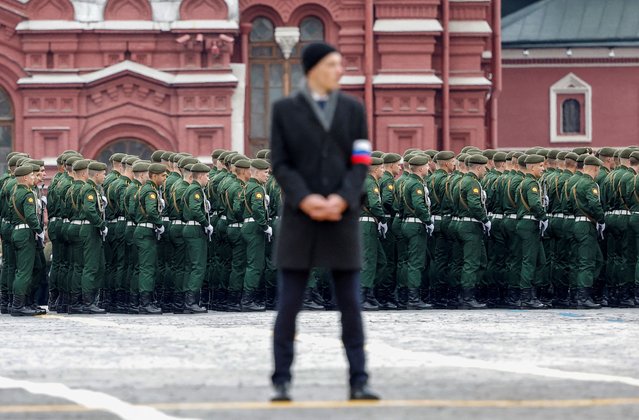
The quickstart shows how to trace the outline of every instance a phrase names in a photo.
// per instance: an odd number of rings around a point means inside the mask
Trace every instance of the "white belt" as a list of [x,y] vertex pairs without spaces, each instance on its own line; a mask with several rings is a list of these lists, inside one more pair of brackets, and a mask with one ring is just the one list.
[[575,217],[575,222],[591,222],[589,218],[588,220],[588,217],[582,216],[577,216],[579,217]]
[[[49,217],[49,222],[51,222],[55,221],[59,219],[58,217],[51,217],[50,219]],[[5,219],[2,219],[2,221],[5,221]]]
[[27,224],[21,224],[14,226],[13,229],[16,230],[25,229],[29,228],[29,225]]
[[171,223],[175,225],[184,225],[185,223],[181,220],[172,220]]
[[574,221],[575,217],[574,215],[573,215],[564,215],[564,219],[573,219]]
[[389,214],[385,214],[384,217],[390,219],[392,216]]
[[532,220],[537,221],[538,219],[531,215],[525,215],[521,217],[523,218],[521,219]]
[[162,217],[162,221],[170,221],[170,218],[168,217]]
[[255,222],[254,218],[250,217],[250,218],[243,219],[245,220],[242,222],[246,223],[251,222]]
[[124,221],[126,220],[125,217],[121,216],[119,218],[118,216],[116,220],[119,221]]
[[118,219],[117,218],[115,219],[109,220],[108,223],[116,223]]
[[232,223],[234,224],[229,224],[228,227],[242,227],[243,223]]
[[65,223],[69,223],[69,219],[68,218],[64,218],[63,221]]
[[626,210],[614,210],[616,211],[612,211],[611,214],[620,215],[630,215],[630,211]]
[[221,215],[220,218],[222,220],[227,220],[227,216],[223,215]]
[[511,219],[516,219],[517,217],[517,215],[515,214],[507,214],[509,215],[504,215],[504,218]]
[[196,221],[189,221],[184,224],[191,226],[196,226],[200,224]]
[[469,217],[461,217],[457,219],[460,221],[468,222],[472,222],[479,223],[481,224],[482,222],[476,219]]
[[152,223],[140,223],[136,225],[139,227],[144,227],[154,229],[155,227],[156,226]]
[[555,213],[551,215],[551,217],[555,217],[562,218],[564,217],[564,214],[562,213]]
[[[373,217],[369,217],[365,216],[364,217],[360,217],[359,220],[361,222],[376,222],[376,221]],[[245,221],[246,223],[246,220]]]
[[442,219],[442,216],[438,215],[432,215],[432,220],[439,221],[443,220]]
[[493,219],[503,219],[504,217],[504,215],[502,214],[498,214],[496,213],[492,215]]
[[72,223],[70,224],[77,225],[86,225],[90,224],[90,222],[86,220],[75,220],[70,222]]
[[409,217],[404,219],[404,222],[411,223],[422,223],[423,225],[423,221],[421,219],[413,217]]
[[129,221],[128,220],[126,226],[127,226],[130,227],[128,226],[132,227],[136,226],[135,222]]
[[215,211],[210,214],[213,216],[217,216],[219,212],[217,211]]

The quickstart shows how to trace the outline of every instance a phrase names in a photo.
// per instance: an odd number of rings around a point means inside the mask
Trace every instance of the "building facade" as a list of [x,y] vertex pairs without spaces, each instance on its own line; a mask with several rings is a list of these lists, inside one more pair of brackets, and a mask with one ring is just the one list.
[[537,145],[565,149],[581,146],[625,146],[637,144],[639,105],[637,90],[639,81],[639,2],[632,0],[542,0],[528,6],[504,18],[502,27],[503,89],[499,104],[499,140],[497,146],[501,148],[527,148]]
[[499,0],[0,0],[0,153],[22,150],[50,161],[64,149],[76,149],[89,158],[103,158],[116,150],[146,156],[155,148],[184,151],[207,158],[213,149],[223,147],[251,153],[268,144],[270,103],[294,90],[303,78],[299,56],[304,44],[321,39],[337,45],[343,54],[346,72],[342,80],[342,89],[362,99],[368,112],[371,136],[377,148],[397,152],[409,147],[458,149],[468,144],[488,148],[496,138],[497,104],[500,82],[499,47]]

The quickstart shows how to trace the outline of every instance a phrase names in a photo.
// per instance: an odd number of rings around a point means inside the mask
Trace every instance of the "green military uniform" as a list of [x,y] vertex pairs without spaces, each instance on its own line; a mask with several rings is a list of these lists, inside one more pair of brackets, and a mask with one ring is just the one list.
[[[274,310],[276,307],[277,285],[277,270],[274,259],[273,246],[274,241],[266,242],[266,263],[264,275],[265,281],[265,306],[267,310]],[[273,238],[276,235],[278,226],[281,203],[282,202],[281,189],[272,174],[266,184],[266,190],[269,197],[268,209],[268,213],[271,218],[270,224],[273,231]]]
[[113,279],[112,286],[111,306],[107,309],[111,312],[122,313],[126,313],[127,309],[125,303],[128,292],[128,288],[125,284],[126,262],[126,257],[125,253],[126,249],[125,238],[127,223],[126,216],[126,207],[124,201],[124,196],[126,189],[131,182],[130,178],[123,173],[109,187],[106,192],[107,199],[115,208],[114,212],[115,222],[110,225],[108,237],[106,238],[111,240],[112,261],[111,266]]
[[[82,220],[80,214],[82,203],[80,193],[86,181],[78,178],[73,181],[72,185],[68,188],[65,199],[67,204],[67,218],[70,220],[66,235],[69,245],[70,260],[72,268],[72,274],[70,275],[69,292],[69,299],[68,314],[83,314],[82,291],[82,275],[84,268],[84,250],[82,238],[80,235]],[[85,159],[76,161],[73,165],[73,169],[76,173],[87,170],[90,161]]]
[[[125,264],[125,280],[123,287],[126,291],[128,286],[129,297],[128,302],[127,313],[134,314],[139,313],[139,265],[138,252],[134,237],[136,226],[137,200],[138,194],[142,187],[142,183],[138,179],[134,178],[127,187],[122,198],[125,211],[126,224],[125,233],[125,255],[127,256]],[[141,161],[135,162],[136,158],[130,158],[126,163],[131,165],[134,173],[148,172],[150,163]]]
[[[162,210],[161,198],[159,194],[158,185],[149,179],[142,187],[136,196],[137,206],[135,216],[136,225],[134,239],[138,254],[139,278],[140,308],[140,314],[161,314],[161,309],[156,306],[153,296],[156,278],[158,274],[158,236],[164,232],[164,228],[161,214]],[[166,172],[166,165],[154,163],[149,166],[149,174],[161,174]]]
[[[106,313],[104,309],[98,307],[99,289],[104,286],[105,255],[103,243],[108,235],[104,212],[105,205],[101,191],[101,187],[96,184],[93,179],[89,179],[83,186],[80,192],[80,200],[81,204],[79,217],[82,222],[79,234],[83,244],[83,257],[84,263],[81,282],[82,294],[84,306],[83,312],[89,314],[97,314]],[[91,171],[106,171],[106,165],[99,162],[91,162],[87,168]],[[116,226],[111,224],[114,231]]]
[[[106,224],[110,232],[103,243],[105,261],[103,297],[100,301],[101,306],[111,311],[112,300],[115,300],[115,293],[117,281],[116,276],[117,271],[116,266],[119,260],[123,258],[121,254],[123,250],[121,238],[116,237],[115,233],[118,220],[118,203],[113,200],[112,188],[117,185],[122,174],[118,171],[113,169],[107,174],[101,187],[107,200],[107,202],[104,208]],[[122,153],[115,153],[108,159],[112,162],[120,162],[126,156]]]
[[[382,204],[379,183],[370,173],[364,181],[364,190],[365,194],[364,201],[360,215],[360,226],[362,241],[362,260],[361,278],[362,310],[379,310],[379,304],[374,294],[374,288],[382,279],[387,261],[380,239],[380,227],[382,231],[382,236],[386,234],[388,229],[387,221]],[[383,165],[383,159],[372,157],[372,167]]]
[[396,240],[397,260],[396,276],[397,290],[397,305],[398,309],[407,309],[408,293],[406,274],[408,252],[407,251],[407,243],[402,231],[404,217],[405,217],[403,197],[403,187],[410,174],[406,170],[395,180],[394,189],[394,207],[396,216],[393,220],[389,230],[391,231]]

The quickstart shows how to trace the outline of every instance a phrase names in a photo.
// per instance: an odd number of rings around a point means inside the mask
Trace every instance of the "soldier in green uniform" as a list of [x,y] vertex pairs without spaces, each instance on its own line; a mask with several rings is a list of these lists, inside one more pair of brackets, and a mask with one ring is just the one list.
[[158,188],[165,183],[167,167],[159,163],[154,163],[149,166],[148,172],[149,178],[134,198],[137,206],[135,216],[136,226],[134,234],[134,240],[138,255],[140,304],[139,309],[140,314],[161,314],[162,310],[157,306],[153,295],[155,288],[155,283],[158,272],[158,243],[165,230],[162,219],[162,203]]
[[602,162],[593,156],[587,156],[584,160],[583,173],[577,183],[571,188],[569,193],[573,201],[575,213],[575,219],[573,229],[573,234],[576,260],[577,264],[575,281],[574,285],[577,305],[577,309],[599,309],[601,306],[592,301],[591,295],[594,279],[598,276],[603,260],[600,249],[597,243],[597,235],[602,236],[606,226],[603,208],[601,204],[599,188],[595,180]]
[[397,256],[397,242],[393,228],[394,221],[397,216],[396,208],[394,204],[395,196],[395,180],[402,172],[400,164],[402,159],[401,155],[393,153],[386,153],[382,158],[384,162],[384,172],[379,181],[379,186],[384,216],[387,220],[387,231],[380,239],[386,260],[386,264],[381,273],[379,283],[376,288],[376,294],[379,305],[379,309],[388,310],[397,309],[396,300],[394,296],[395,290],[397,285],[396,280]]
[[407,252],[406,275],[406,283],[399,286],[408,288],[408,296],[407,309],[430,309],[432,306],[422,301],[420,294],[420,289],[422,282],[422,275],[425,269],[428,236],[432,235],[434,228],[430,213],[430,200],[428,196],[428,190],[424,184],[428,169],[429,156],[419,155],[411,158],[409,162],[411,173],[403,184],[402,195],[404,214],[402,233],[406,241]]
[[515,200],[517,205],[517,222],[516,233],[519,238],[520,250],[519,284],[521,304],[523,308],[532,309],[543,309],[547,307],[537,299],[536,294],[533,288],[538,285],[540,273],[545,264],[545,254],[541,242],[541,238],[548,226],[548,219],[542,201],[542,189],[539,181],[544,169],[545,157],[535,154],[525,157],[525,175],[518,187]]
[[250,161],[242,156],[239,155],[233,158],[233,165],[235,169],[235,177],[229,178],[227,183],[223,187],[223,199],[226,207],[227,227],[227,233],[231,248],[231,271],[229,279],[229,284],[227,300],[227,310],[235,312],[241,311],[241,301],[243,286],[243,282],[246,264],[246,247],[242,237],[241,230],[243,223],[242,193],[250,176]]
[[67,190],[66,197],[68,212],[69,225],[67,230],[72,268],[72,274],[70,277],[68,314],[83,314],[82,289],[82,275],[84,268],[84,250],[82,237],[80,235],[81,226],[86,222],[82,219],[80,214],[82,205],[81,196],[81,191],[88,178],[88,166],[90,161],[86,159],[76,161],[73,165],[74,179],[73,183]]
[[397,289],[397,305],[398,309],[407,309],[408,295],[407,281],[406,277],[407,259],[408,254],[407,249],[406,239],[403,234],[403,220],[405,216],[403,197],[403,187],[410,174],[409,159],[413,156],[408,150],[404,152],[403,161],[403,166],[401,175],[395,180],[394,189],[395,194],[394,199],[394,206],[396,214],[390,229],[396,241],[397,257],[396,277]]
[[[629,216],[627,216],[628,233],[626,234],[627,240],[625,244],[627,263],[625,269],[625,273],[624,280],[621,287],[617,291],[617,306],[627,308],[635,307],[635,287],[637,276],[636,268],[639,261],[637,257],[637,240],[639,237],[639,220],[637,217],[639,209],[639,200],[637,180],[639,169],[639,151],[633,151],[628,158],[628,170],[627,174],[623,176],[619,186],[624,205],[628,208]],[[595,279],[595,286],[597,283],[597,279]]]
[[266,254],[266,243],[271,241],[273,230],[269,223],[270,218],[268,210],[268,196],[265,186],[269,176],[270,165],[266,160],[260,159],[251,160],[250,177],[240,199],[236,201],[238,212],[243,210],[243,225],[240,231],[245,244],[246,266],[243,282],[243,293],[241,303],[241,311],[262,311],[266,308],[259,300],[260,280],[264,271]]
[[[267,310],[275,310],[277,302],[277,271],[274,259],[273,246],[273,241],[267,241],[266,246],[266,263],[264,276],[265,280],[265,306]],[[273,231],[273,238],[276,235],[279,221],[280,209],[282,201],[281,189],[271,172],[266,184],[266,189],[269,199],[268,212],[271,219],[270,224]],[[267,162],[270,157],[270,151],[265,154]]]
[[463,255],[463,264],[460,277],[461,293],[459,304],[460,309],[483,309],[487,306],[476,301],[476,288],[484,273],[487,263],[486,251],[483,239],[484,234],[490,234],[491,224],[487,212],[485,202],[486,196],[481,186],[480,181],[485,173],[488,159],[480,154],[469,155],[465,160],[467,172],[453,189],[453,205],[457,211],[457,217],[452,219],[457,222],[456,229],[457,240],[461,247]]
[[32,284],[34,264],[36,257],[36,239],[44,241],[44,234],[36,213],[37,200],[32,190],[37,180],[34,171],[36,167],[30,164],[26,164],[15,169],[17,182],[11,193],[11,205],[13,209],[11,222],[12,228],[12,242],[15,252],[16,269],[13,287],[13,299],[11,311],[11,316],[28,316],[41,315],[47,311],[37,311],[26,304],[27,294]]
[[458,216],[458,208],[454,207],[455,200],[455,196],[459,194],[459,183],[467,171],[465,160],[469,155],[461,152],[456,158],[455,168],[451,174],[447,177],[445,188],[445,194],[448,200],[451,204],[451,220],[448,226],[448,232],[450,237],[453,241],[452,251],[449,266],[449,280],[447,302],[447,307],[455,310],[458,306],[460,293],[460,280],[463,263],[463,250],[459,243],[457,234]]
[[206,272],[208,246],[207,239],[211,238],[214,229],[208,217],[208,212],[210,205],[203,189],[208,183],[208,174],[210,169],[207,165],[200,163],[195,163],[190,168],[192,179],[190,184],[186,189],[182,197],[183,219],[185,223],[182,233],[186,251],[186,269],[183,288],[184,298],[184,312],[194,314],[207,312],[206,307],[200,307],[200,292],[204,283]]
[[360,279],[361,295],[361,306],[363,310],[379,310],[379,304],[374,293],[375,287],[380,281],[387,263],[385,254],[380,241],[380,236],[384,237],[388,232],[388,220],[385,216],[378,182],[382,175],[384,159],[372,157],[368,175],[364,182],[364,200],[360,214],[359,222],[362,239],[362,266]]
[[124,191],[122,199],[125,210],[126,227],[125,230],[125,253],[126,257],[125,266],[125,279],[123,287],[128,293],[127,306],[127,313],[132,314],[139,314],[139,274],[138,253],[134,238],[136,225],[137,201],[136,197],[142,187],[148,179],[148,170],[151,162],[141,160],[134,155],[126,159],[127,166],[131,166],[133,177],[129,185]]
[[167,168],[167,176],[166,180],[158,189],[160,198],[162,205],[162,220],[166,234],[162,235],[158,247],[159,275],[155,285],[157,299],[164,312],[173,312],[175,282],[174,274],[170,269],[170,263],[172,250],[168,232],[171,225],[168,210],[167,200],[171,189],[174,183],[180,178],[180,174],[175,167],[174,160],[177,154],[172,152],[166,152],[161,155],[162,162]]
[[[220,303],[221,297],[219,283],[219,268],[220,260],[218,247],[216,245],[218,240],[218,236],[215,231],[210,241],[208,241],[207,268],[206,282],[210,291],[210,303],[208,309],[220,310]],[[221,154],[226,151],[223,149],[215,149],[212,154],[212,167],[209,173],[209,182],[206,188],[206,193],[208,198],[211,203],[211,222],[214,228],[217,226],[219,215],[219,204],[217,201],[218,198],[213,181],[224,167],[224,165],[220,158]]]
[[[107,226],[104,213],[107,200],[102,194],[101,186],[106,176],[106,164],[99,162],[91,162],[88,166],[88,178],[80,192],[80,208],[79,217],[82,222],[79,234],[82,241],[84,262],[81,283],[83,307],[82,311],[86,314],[103,314],[107,312],[98,306],[99,291],[104,285],[105,255],[103,243],[105,242],[109,230]],[[111,229],[116,230],[113,224]]]
[[105,257],[104,278],[104,286],[99,304],[103,308],[112,311],[112,303],[115,299],[115,292],[117,280],[115,278],[117,261],[122,257],[118,254],[120,249],[123,249],[121,243],[115,243],[120,239],[115,236],[116,225],[118,221],[118,213],[117,202],[113,201],[111,191],[113,185],[116,185],[123,171],[122,164],[122,159],[126,155],[122,153],[114,153],[109,158],[112,168],[106,177],[101,187],[104,191],[104,196],[108,199],[104,209],[105,211],[106,225],[112,233],[106,237],[106,239],[103,244]]

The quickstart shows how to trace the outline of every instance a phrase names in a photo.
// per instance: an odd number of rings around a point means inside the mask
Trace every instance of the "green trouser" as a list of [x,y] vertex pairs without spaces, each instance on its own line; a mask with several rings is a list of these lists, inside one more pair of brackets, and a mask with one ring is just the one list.
[[172,249],[170,256],[169,265],[174,281],[174,291],[180,293],[186,292],[185,283],[185,276],[187,259],[185,258],[186,250],[186,243],[183,236],[184,225],[173,222],[170,227],[168,233],[168,237],[171,243]]
[[123,288],[131,293],[139,293],[139,273],[138,252],[134,237],[136,227],[131,222],[127,222],[127,225],[125,229],[125,249],[126,262],[125,277],[123,283]]
[[137,249],[139,277],[138,281],[140,293],[150,293],[155,291],[155,281],[158,274],[158,242],[156,238],[155,229],[142,226],[137,226],[134,233],[134,241]]
[[113,277],[113,290],[122,291],[129,289],[125,287],[124,280],[126,267],[125,266],[126,262],[125,257],[126,246],[125,242],[126,222],[127,221],[121,220],[115,224],[113,233],[110,229],[107,238],[112,235],[114,236],[113,246],[112,250],[114,254],[112,263]]
[[452,219],[448,226],[448,233],[452,240],[452,249],[449,274],[449,287],[454,288],[460,285],[461,274],[463,265],[463,245],[458,233],[459,223],[461,222]]
[[[277,268],[274,259],[274,241],[273,240],[266,242],[265,253],[265,265],[264,276],[266,289],[275,289],[277,286]],[[275,217],[271,223],[273,231],[273,238],[275,238],[279,223],[279,218]]]
[[520,239],[516,232],[518,221],[510,215],[503,219],[502,230],[507,247],[507,252],[505,256],[505,262],[506,282],[509,288],[520,289],[521,253],[521,248]]
[[14,230],[12,234],[12,241],[15,252],[15,259],[16,263],[15,270],[15,279],[13,283],[13,295],[26,296],[31,289],[33,280],[33,274],[34,264],[36,257],[36,241],[34,232],[28,228]]
[[59,223],[58,232],[60,255],[60,270],[57,283],[61,293],[69,294],[70,290],[70,278],[73,271],[73,268],[71,260],[71,249],[68,235],[68,231],[70,224],[67,220],[63,220]]
[[83,245],[83,257],[84,263],[82,272],[81,285],[82,292],[87,294],[96,291],[101,288],[105,287],[104,282],[105,258],[103,243],[99,230],[94,226],[87,224],[81,226],[79,234]]
[[603,261],[600,248],[597,243],[597,233],[595,225],[588,221],[579,221],[574,223],[573,228],[573,236],[574,240],[573,244],[575,252],[577,266],[574,286],[578,288],[592,287],[595,278],[597,278],[601,269]]
[[569,276],[571,256],[570,257],[571,245],[569,242],[571,235],[568,234],[566,226],[570,226],[570,222],[566,223],[565,219],[558,217],[551,217],[549,225],[549,229],[555,241],[555,251],[551,266],[551,282],[556,291],[559,288],[569,288]]
[[396,240],[397,254],[397,287],[407,287],[407,280],[406,276],[407,272],[407,267],[408,251],[406,239],[403,233],[403,226],[404,222],[397,216],[393,221],[393,223],[390,228]]
[[504,257],[508,254],[508,247],[503,227],[504,219],[499,216],[493,216],[489,242],[490,241],[491,245],[490,252],[487,251],[488,258],[487,271],[492,273],[492,285],[503,287],[507,286],[506,277],[506,262]]
[[[171,253],[170,246],[170,241],[167,234],[163,234],[157,242],[156,248],[157,250],[157,260],[158,264],[156,270],[154,289],[157,293],[157,296],[162,296],[165,290],[168,291],[172,290],[174,280],[170,272],[167,268],[170,254]],[[167,217],[163,217],[163,221],[162,224],[166,233],[170,226],[170,221]]]
[[380,239],[383,251],[386,259],[386,263],[380,274],[379,284],[377,286],[380,297],[387,298],[391,296],[395,290],[396,286],[397,260],[397,240],[394,232],[392,228],[394,219],[389,219],[388,224],[389,228],[385,236]]
[[185,225],[182,231],[182,234],[186,250],[186,256],[185,260],[186,266],[186,270],[184,278],[184,291],[196,293],[200,291],[204,283],[206,273],[207,253],[208,249],[207,244],[207,237],[201,225]]
[[545,255],[541,240],[538,220],[522,219],[517,222],[516,233],[519,238],[521,259],[520,260],[519,277],[520,281],[519,286],[522,289],[527,289],[540,285],[539,273],[542,267],[545,266]]
[[607,246],[608,252],[608,275],[613,285],[617,287],[622,287],[631,286],[634,281],[634,274],[632,277],[632,282],[626,273],[627,265],[626,259],[627,255],[624,250],[626,246],[625,235],[628,228],[627,217],[620,215],[611,214],[606,216],[605,220],[606,226],[606,232],[608,240]]
[[0,226],[0,237],[2,241],[2,273],[0,279],[0,290],[4,296],[12,293],[16,267],[15,254],[15,250],[12,241],[12,225],[7,222],[2,222]]
[[219,217],[217,221],[213,238],[214,246],[216,257],[216,265],[213,274],[213,285],[214,289],[220,289],[224,291],[228,290],[231,267],[231,255],[232,257],[230,242],[228,236],[228,223],[225,217]]
[[34,263],[32,277],[32,281],[26,295],[30,297],[32,302],[37,302],[38,297],[37,294],[41,287],[46,287],[47,278],[46,271],[47,266],[46,259],[44,252],[44,247],[36,241],[36,250]]
[[106,239],[102,244],[104,252],[104,281],[103,288],[108,291],[114,291],[116,288],[117,282],[115,278],[116,271],[115,269],[117,244],[116,243],[115,231],[117,225],[117,221],[110,221],[107,223],[108,233]]
[[422,275],[424,271],[426,262],[427,240],[426,228],[422,222],[404,222],[402,229],[402,234],[406,244],[406,252],[407,254],[405,283],[400,285],[412,289],[417,289],[421,287],[422,279]]
[[241,233],[245,247],[246,263],[243,283],[245,292],[256,292],[259,288],[260,280],[265,267],[265,249],[266,245],[265,234],[257,222],[246,222],[241,229]]
[[451,218],[445,215],[441,220],[435,222],[435,229],[433,233],[432,257],[433,256],[431,267],[431,283],[433,289],[441,289],[447,287],[449,283],[449,279],[451,256],[454,240],[450,233],[450,228]]
[[639,249],[639,213],[632,212],[634,213],[630,216],[628,224],[631,238],[630,242],[632,242],[634,246],[635,253],[634,282],[635,287],[639,287],[639,258],[637,258],[636,254]]
[[240,227],[229,227],[227,229],[228,237],[230,242],[232,255],[231,258],[231,271],[229,279],[229,286],[228,290],[231,292],[241,292],[243,289],[243,283],[246,264],[246,246],[243,240]]
[[61,244],[62,240],[60,236],[60,229],[62,221],[61,219],[56,219],[48,222],[47,233],[52,246],[52,255],[51,266],[49,274],[48,285],[49,295],[52,296],[56,295],[60,290],[59,282],[62,263],[62,259]]
[[81,294],[82,290],[82,276],[84,265],[84,254],[82,238],[80,236],[80,231],[81,225],[70,223],[67,232],[70,249],[70,257],[72,269],[70,279],[69,292],[73,294]]
[[377,223],[366,221],[359,221],[362,240],[361,244],[362,248],[362,266],[360,280],[361,288],[373,288],[379,283],[378,280],[384,272],[387,262],[379,237]]
[[483,227],[481,223],[469,221],[457,221],[457,235],[462,246],[463,256],[463,263],[460,281],[462,289],[466,290],[475,288],[479,283],[485,272],[487,264],[487,257],[485,247],[483,240]]
[[633,286],[635,281],[635,266],[637,258],[637,250],[635,243],[634,236],[630,226],[631,215],[619,215],[621,228],[623,232],[622,239],[622,257],[621,284],[628,286]]

